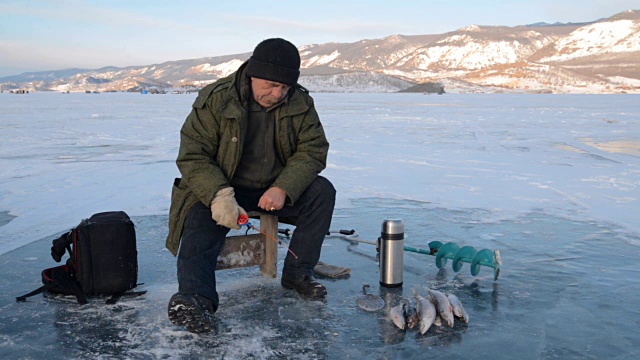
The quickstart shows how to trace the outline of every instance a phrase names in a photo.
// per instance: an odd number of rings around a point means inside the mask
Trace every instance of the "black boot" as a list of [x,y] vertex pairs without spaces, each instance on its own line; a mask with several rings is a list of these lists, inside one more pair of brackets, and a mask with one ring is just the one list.
[[211,331],[213,328],[213,315],[217,309],[211,300],[203,296],[196,294],[175,293],[170,299],[168,307],[168,315],[171,322],[176,325],[181,326],[185,326],[188,331],[194,333],[202,333]]
[[284,288],[296,290],[300,295],[306,298],[313,300],[322,299],[327,295],[327,291],[325,286],[317,282],[312,275],[306,275],[301,279],[297,279],[293,277],[282,274],[281,284]]

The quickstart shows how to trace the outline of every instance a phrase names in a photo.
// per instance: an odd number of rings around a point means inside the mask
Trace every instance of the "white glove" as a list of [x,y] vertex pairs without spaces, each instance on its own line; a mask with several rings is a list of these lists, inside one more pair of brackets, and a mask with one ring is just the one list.
[[240,229],[238,222],[238,218],[240,214],[247,214],[243,208],[239,206],[235,198],[235,193],[233,187],[227,187],[218,191],[215,195],[210,205],[213,220],[217,222],[217,224],[231,229]]

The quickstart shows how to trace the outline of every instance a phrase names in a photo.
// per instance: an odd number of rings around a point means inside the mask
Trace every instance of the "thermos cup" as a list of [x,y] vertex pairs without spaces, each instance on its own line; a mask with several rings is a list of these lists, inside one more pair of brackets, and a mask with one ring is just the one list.
[[381,238],[379,238],[380,264],[380,285],[386,287],[401,287],[403,283],[403,265],[404,243],[404,222],[400,219],[385,219],[382,224]]

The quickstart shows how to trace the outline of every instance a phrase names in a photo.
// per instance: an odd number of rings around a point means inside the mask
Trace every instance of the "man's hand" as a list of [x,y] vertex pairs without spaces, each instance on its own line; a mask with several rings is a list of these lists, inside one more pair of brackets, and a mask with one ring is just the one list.
[[241,229],[237,222],[240,214],[247,214],[243,208],[239,206],[235,198],[235,193],[232,187],[228,187],[220,190],[216,193],[210,207],[211,208],[212,218],[219,225],[232,229]]
[[263,194],[259,201],[258,206],[263,209],[267,211],[273,211],[282,209],[287,196],[286,192],[282,189],[278,187],[271,187]]

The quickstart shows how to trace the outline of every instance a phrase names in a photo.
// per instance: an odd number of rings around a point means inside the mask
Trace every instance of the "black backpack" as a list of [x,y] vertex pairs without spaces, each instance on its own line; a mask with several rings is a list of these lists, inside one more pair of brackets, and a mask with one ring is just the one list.
[[[43,270],[41,275],[44,286],[15,299],[23,302],[28,297],[47,291],[51,293],[76,296],[78,303],[83,304],[87,303],[87,296],[100,295],[113,295],[106,303],[112,304],[127,291],[136,288],[138,271],[136,240],[134,224],[126,213],[121,211],[96,213],[88,219],[82,220],[78,226],[54,240],[51,250],[51,255],[56,262],[60,262],[66,251],[70,256],[64,265]],[[125,295],[143,295],[146,291],[140,292],[130,292]]]

